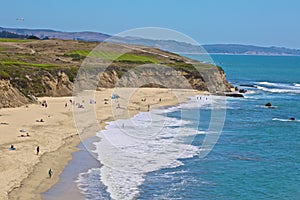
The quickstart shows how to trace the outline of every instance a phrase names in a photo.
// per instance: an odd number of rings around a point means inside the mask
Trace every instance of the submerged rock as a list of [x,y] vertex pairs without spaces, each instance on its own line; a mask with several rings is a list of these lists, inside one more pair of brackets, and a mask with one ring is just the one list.
[[248,84],[240,84],[240,86],[245,87],[258,88],[254,85]]
[[239,93],[246,93],[248,91],[244,89],[241,89],[240,88]]
[[226,93],[226,96],[231,97],[235,97],[244,98],[244,95],[239,93]]
[[269,102],[264,105],[267,107],[271,107],[273,105]]

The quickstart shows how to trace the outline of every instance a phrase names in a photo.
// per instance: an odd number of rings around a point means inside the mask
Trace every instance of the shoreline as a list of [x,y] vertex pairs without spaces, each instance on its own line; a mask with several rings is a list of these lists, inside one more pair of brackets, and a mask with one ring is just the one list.
[[[79,151],[78,145],[80,144],[83,138],[89,138],[96,135],[87,135],[86,137],[78,134],[74,128],[68,137],[63,133],[61,138],[62,142],[57,149],[53,149],[52,151],[46,152],[38,158],[38,162],[33,165],[30,173],[19,182],[19,185],[15,183],[14,187],[10,191],[6,191],[8,194],[8,199],[42,199],[42,194],[55,186],[60,180],[61,175],[73,158],[73,153]],[[151,109],[166,106],[173,106],[185,101],[191,96],[199,94],[207,95],[208,93],[202,91],[173,89],[171,92],[167,89],[157,88],[143,88],[136,92],[133,98],[133,104],[131,104],[126,108],[130,113],[130,117],[140,112],[145,111],[146,107],[140,99],[145,97],[154,99],[163,98],[163,101],[159,102],[151,102]],[[96,93],[100,95],[97,99],[97,107],[101,108],[106,114],[105,116],[101,116],[99,120],[102,131],[105,127],[107,122],[116,120],[115,117],[129,117],[123,116],[114,116],[113,112],[111,114],[112,104],[108,105],[103,105],[103,102],[98,103],[98,99],[109,98],[114,91],[111,89],[105,89],[102,91]],[[53,169],[54,173],[53,177],[49,180],[48,175],[49,165]],[[72,97],[59,97],[51,99],[60,99],[60,103]],[[90,131],[95,131],[94,127],[85,127]],[[58,131],[61,131],[60,127],[65,124],[61,124],[56,127]],[[73,123],[73,116],[68,116],[69,120]],[[178,92],[178,94],[174,96],[174,92]],[[129,90],[138,90],[136,89],[126,89]],[[121,99],[119,103],[123,103]],[[30,108],[33,105],[29,105]],[[97,108],[96,111],[100,111]],[[74,124],[70,125],[74,127]],[[106,111],[110,110],[110,112]]]
[[[60,181],[60,175],[64,170],[65,168],[73,158],[72,154],[80,150],[77,146],[79,145],[81,141],[78,136],[67,138],[65,142],[66,146],[62,146],[57,150],[52,152],[46,153],[42,156],[39,163],[35,165],[32,173],[28,175],[28,177],[23,180],[20,187],[16,188],[10,192],[9,191],[8,199],[42,199],[42,193],[43,193],[51,188]],[[52,169],[56,175],[54,175],[51,179],[47,177],[47,171],[44,170],[50,165],[48,164],[52,164],[53,168]],[[43,180],[40,179],[40,175],[41,173],[45,174]],[[27,196],[24,198],[24,194]],[[51,158],[55,157],[55,159]]]
[[68,199],[79,200],[83,200],[85,196],[78,187],[78,183],[76,182],[78,179],[78,175],[87,171],[91,168],[99,167],[100,163],[94,156],[91,152],[87,151],[86,146],[90,147],[94,142],[98,141],[98,138],[93,137],[82,142],[76,147],[80,150],[72,153],[72,158],[61,174],[59,181],[48,190],[42,194],[42,199],[47,200],[63,200]]

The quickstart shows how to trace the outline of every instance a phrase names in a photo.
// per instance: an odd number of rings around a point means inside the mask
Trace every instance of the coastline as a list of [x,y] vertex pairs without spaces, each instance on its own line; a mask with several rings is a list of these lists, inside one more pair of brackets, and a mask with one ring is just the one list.
[[[73,158],[72,154],[77,151],[80,151],[77,147],[81,140],[77,137],[70,137],[65,140],[65,145],[60,147],[58,150],[52,152],[46,153],[42,156],[39,163],[35,165],[32,173],[26,178],[21,182],[21,186],[11,191],[8,196],[8,199],[42,199],[42,193],[46,191],[52,187],[60,181],[60,175],[68,164]],[[47,172],[48,166],[54,166],[52,169],[55,173],[51,179],[47,177]],[[45,174],[43,178],[41,178],[41,174]]]
[[94,137],[86,140],[80,143],[77,147],[80,150],[72,153],[72,158],[64,169],[60,176],[59,181],[52,187],[48,190],[42,194],[42,199],[47,200],[62,200],[66,199],[81,200],[85,199],[85,197],[78,188],[78,183],[76,182],[78,179],[78,175],[87,171],[91,168],[99,167],[100,164],[98,160],[93,156],[91,152],[87,151],[86,146],[90,147],[94,142],[98,141],[98,138]]
[[[67,126],[59,119],[53,120],[57,123],[51,124],[45,128],[39,127],[41,138],[45,134],[54,133],[59,132],[59,139],[60,143],[53,145],[57,148],[50,148],[39,156],[34,155],[35,162],[29,164],[29,166],[26,171],[22,173],[24,176],[17,179],[13,178],[13,186],[1,192],[2,194],[8,193],[7,198],[3,195],[3,199],[40,199],[42,198],[42,194],[51,188],[60,181],[60,176],[73,158],[72,154],[79,150],[77,146],[80,144],[82,137],[79,137],[74,126],[72,111],[69,109],[67,114],[61,111],[65,102],[72,97],[61,97],[57,98],[46,98],[50,106],[51,107],[53,101],[60,104],[62,108],[57,108],[58,110],[53,111],[56,117],[56,111],[65,117],[64,121],[69,121]],[[176,105],[187,100],[191,96],[198,94],[207,94],[209,93],[193,90],[178,89],[146,88],[139,89],[129,88],[125,89],[126,90],[134,90],[134,94],[131,98],[127,108],[131,116],[147,109],[147,104],[151,104],[151,109],[163,106],[169,106]],[[110,98],[114,91],[113,89],[104,89],[101,91],[97,92],[97,98],[96,110],[99,122],[102,129],[105,127],[107,122],[114,121],[116,117],[112,111],[112,104],[104,105],[102,100],[105,98]],[[50,166],[54,172],[52,179],[48,178],[48,172]],[[41,105],[29,105],[18,109],[23,109],[28,110],[32,107],[38,107]],[[151,99],[146,103],[141,101],[141,99],[146,97]],[[129,100],[120,98],[120,102],[121,104]],[[13,173],[20,173],[16,168]],[[162,101],[158,102],[158,98],[162,98]],[[93,135],[89,135],[85,138],[89,138]],[[32,127],[36,128],[34,123]],[[62,125],[65,129],[62,130]],[[91,130],[95,130],[92,127]],[[1,144],[2,147],[5,144]],[[45,98],[40,98],[41,100]],[[34,154],[34,149],[32,153]]]

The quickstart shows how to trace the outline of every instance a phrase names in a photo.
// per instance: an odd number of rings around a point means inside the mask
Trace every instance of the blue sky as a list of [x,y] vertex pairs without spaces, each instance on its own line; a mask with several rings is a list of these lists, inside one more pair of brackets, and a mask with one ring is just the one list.
[[[183,33],[193,38],[201,44],[226,43],[232,43],[249,44],[265,46],[281,46],[300,49],[300,0],[294,0],[214,0],[105,0],[23,0],[1,1],[0,24],[1,27],[43,28],[67,31],[96,31],[111,34],[115,34],[129,29],[143,27],[160,27],[173,29]],[[15,19],[20,17],[26,19],[23,21],[19,21]]]

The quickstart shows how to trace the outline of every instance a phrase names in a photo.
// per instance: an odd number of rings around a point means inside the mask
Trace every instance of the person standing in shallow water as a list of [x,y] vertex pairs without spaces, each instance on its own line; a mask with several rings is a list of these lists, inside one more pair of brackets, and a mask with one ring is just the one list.
[[53,174],[53,172],[51,168],[50,168],[48,172],[49,176],[49,178],[51,178]]

